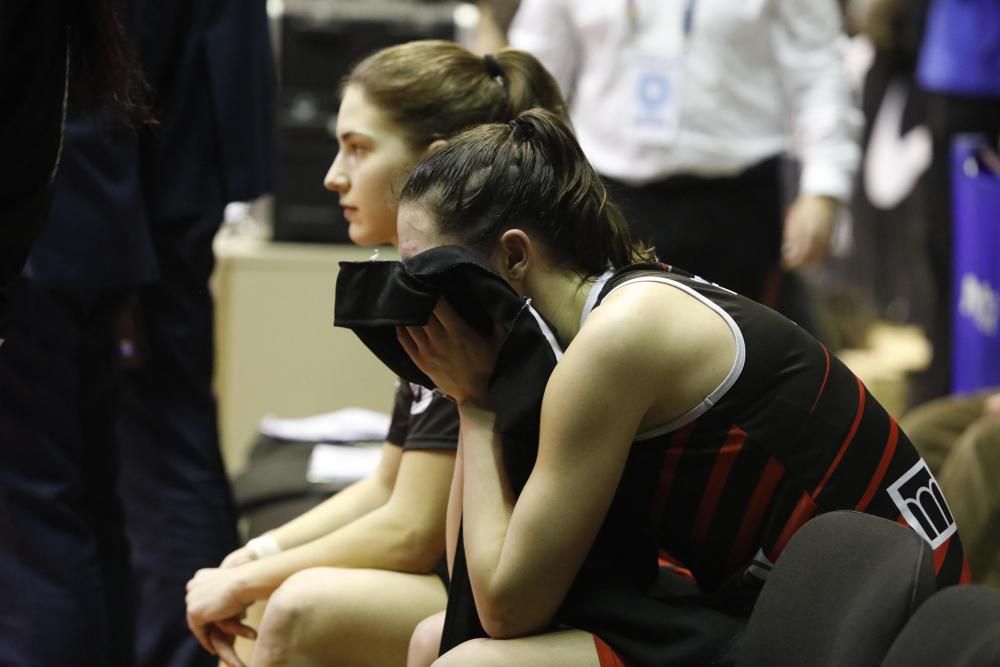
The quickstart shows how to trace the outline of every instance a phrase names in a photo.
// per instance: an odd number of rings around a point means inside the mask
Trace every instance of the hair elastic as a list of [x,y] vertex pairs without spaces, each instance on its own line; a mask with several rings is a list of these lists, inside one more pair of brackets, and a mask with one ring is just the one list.
[[495,57],[491,54],[487,54],[483,56],[484,63],[487,73],[494,79],[499,86],[503,87],[506,77],[504,72]]
[[532,138],[535,134],[536,130],[534,124],[520,117],[518,117],[509,121],[508,123],[513,130],[520,133],[521,138],[528,139]]

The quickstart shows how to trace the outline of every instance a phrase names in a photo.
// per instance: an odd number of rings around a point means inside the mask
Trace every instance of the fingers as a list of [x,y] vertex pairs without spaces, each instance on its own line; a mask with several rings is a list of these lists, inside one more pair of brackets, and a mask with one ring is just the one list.
[[242,547],[226,556],[220,564],[219,568],[230,568],[256,560],[256,555],[252,550]]
[[781,250],[783,267],[787,269],[796,269],[805,263],[810,242],[809,235],[803,227],[806,223],[796,217],[790,217],[786,224],[784,236]]
[[431,350],[432,340],[439,340],[444,334],[444,330],[439,322],[431,315],[428,324],[423,326],[397,326],[397,338],[409,356],[416,362],[418,358],[428,355]]
[[413,338],[410,330],[414,327],[402,326],[397,326],[396,329],[398,341],[410,358],[416,361],[419,357],[421,353],[418,344]]
[[787,268],[795,268],[809,264],[818,264],[827,258],[830,250],[832,234],[840,208],[840,203],[830,197],[811,195],[803,195],[796,199],[791,206],[786,216],[782,252],[783,265]]
[[[782,258],[784,267],[788,269],[794,269],[810,264],[816,264],[822,262],[828,256],[828,243],[826,238],[822,236],[823,230],[808,228],[804,229],[798,228],[790,229],[786,233],[782,248]],[[810,222],[803,223],[799,222],[800,226],[810,225]]]
[[209,626],[201,624],[189,613],[187,616],[187,623],[190,630],[196,638],[201,646],[208,652],[214,655],[218,655],[209,636],[208,629]]
[[424,326],[397,326],[397,337],[404,349],[412,357],[416,354],[427,354],[435,344],[448,337],[467,338],[476,334],[473,330],[446,299],[440,298]]
[[219,627],[211,627],[208,634],[213,650],[212,652],[219,657],[222,662],[228,667],[247,667],[237,655],[233,646],[233,640],[231,635],[226,635]]
[[468,326],[465,321],[445,298],[439,298],[431,317],[432,322],[450,334],[455,335],[463,335]]
[[804,264],[804,255],[800,246],[787,243],[782,247],[782,266],[789,270],[798,268]]
[[420,326],[406,326],[405,328],[418,349],[422,352],[427,351],[429,342],[427,333],[424,327]]
[[213,624],[228,635],[240,636],[251,640],[255,640],[257,636],[256,632],[253,628],[242,623],[239,619],[234,617],[217,621]]
[[[397,339],[407,354],[421,372],[430,377],[433,375],[432,365],[427,354],[427,346],[426,337],[419,327],[401,326],[397,326]],[[418,335],[423,342],[423,347],[422,349],[419,342],[415,339]]]

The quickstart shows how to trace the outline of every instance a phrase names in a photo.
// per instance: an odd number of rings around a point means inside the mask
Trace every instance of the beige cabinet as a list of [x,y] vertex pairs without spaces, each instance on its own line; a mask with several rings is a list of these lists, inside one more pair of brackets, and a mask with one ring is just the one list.
[[[222,447],[228,470],[236,473],[243,465],[260,419],[268,414],[284,417],[307,416],[351,405],[390,412],[395,378],[350,331],[332,327],[336,277],[340,260],[368,260],[373,250],[347,245],[289,244],[220,235],[215,244],[217,263],[213,286],[216,297],[216,386]],[[380,249],[380,259],[395,259],[395,250]]]

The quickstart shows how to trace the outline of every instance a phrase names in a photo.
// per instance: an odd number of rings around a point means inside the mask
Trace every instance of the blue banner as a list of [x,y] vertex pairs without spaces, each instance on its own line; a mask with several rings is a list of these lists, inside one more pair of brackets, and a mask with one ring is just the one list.
[[953,212],[954,228],[953,345],[952,388],[957,394],[1000,384],[1000,332],[997,327],[1000,314],[1000,171],[995,163],[997,154],[991,151],[984,138],[977,135],[959,135],[952,143]]

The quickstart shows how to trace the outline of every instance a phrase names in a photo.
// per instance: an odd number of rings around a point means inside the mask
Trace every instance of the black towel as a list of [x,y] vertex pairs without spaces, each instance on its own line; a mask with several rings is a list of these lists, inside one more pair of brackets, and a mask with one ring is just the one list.
[[[382,261],[342,262],[336,290],[335,325],[353,330],[367,347],[395,373],[412,382],[435,389],[433,382],[414,364],[396,338],[397,325],[425,325],[439,298],[445,298],[472,327],[485,335],[492,335],[497,324],[504,333],[489,389],[503,443],[504,463],[516,494],[521,491],[531,471],[537,451],[542,396],[549,377],[561,353],[551,326],[491,268],[483,256],[460,246],[443,246],[420,253],[404,263]],[[487,636],[478,619],[467,572],[461,533],[453,569],[441,653],[469,639]]]

